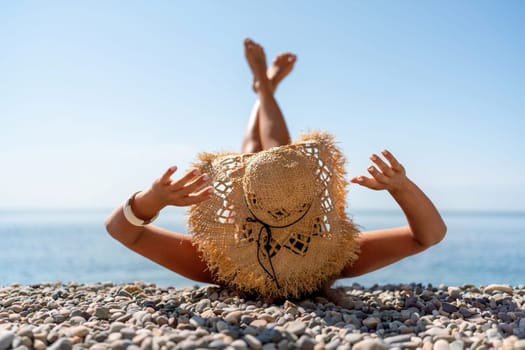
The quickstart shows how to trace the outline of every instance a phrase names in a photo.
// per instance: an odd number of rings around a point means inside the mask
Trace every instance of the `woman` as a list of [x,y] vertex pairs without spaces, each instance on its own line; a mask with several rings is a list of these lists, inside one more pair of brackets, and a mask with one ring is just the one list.
[[[214,189],[208,185],[210,176],[196,168],[191,170],[176,180],[171,177],[177,171],[176,167],[170,167],[147,189],[132,196],[126,206],[118,206],[106,220],[106,227],[110,235],[132,250],[187,278],[204,283],[218,283],[217,277],[209,268],[199,249],[195,246],[191,236],[177,233],[149,224],[163,208],[170,205],[179,206],[186,206],[198,204],[210,199],[214,194]],[[363,232],[357,236],[357,241],[359,253],[358,257],[340,269],[340,273],[333,278],[346,278],[361,275],[378,269],[424,250],[442,240],[446,232],[446,227],[439,213],[430,200],[406,175],[404,168],[388,150],[382,150],[381,155],[373,154],[369,157],[373,164],[368,168],[369,176],[359,176],[352,178],[351,182],[375,190],[387,190],[404,212],[407,220],[406,226],[367,232]],[[242,153],[254,153],[290,143],[290,137],[281,111],[274,97],[274,91],[278,84],[292,69],[296,59],[295,55],[289,53],[279,54],[268,70],[263,47],[247,38],[244,44],[246,57],[254,78],[253,88],[258,95],[242,145]]]

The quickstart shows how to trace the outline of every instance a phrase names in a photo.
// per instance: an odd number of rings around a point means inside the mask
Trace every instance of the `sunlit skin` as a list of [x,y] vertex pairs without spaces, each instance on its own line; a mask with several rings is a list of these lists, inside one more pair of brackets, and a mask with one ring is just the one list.
[[[446,226],[439,213],[429,198],[407,177],[405,169],[388,149],[370,156],[371,164],[368,168],[368,174],[355,177],[349,180],[353,183],[374,190],[387,190],[405,214],[407,222],[405,226],[365,232],[360,233],[358,240],[360,247],[360,254],[356,261],[342,268],[340,275],[336,279],[358,276],[376,270],[424,250],[441,241],[446,233]],[[291,72],[296,61],[296,56],[290,53],[281,54],[267,67],[264,49],[252,40],[246,39],[244,43],[245,55],[253,76],[253,86],[258,98],[254,106],[242,144],[241,152],[250,153],[290,143],[290,136],[283,116],[274,96],[275,89],[285,76]],[[173,232],[151,224],[141,227],[134,226],[127,221],[123,214],[122,206],[118,206],[106,220],[106,227],[110,235],[132,250],[187,278],[204,283],[217,283],[194,245],[190,235]],[[174,166],[169,168],[153,182],[151,186],[137,194],[130,206],[137,217],[147,220],[153,217],[166,206],[189,206],[210,199],[214,190],[209,186],[205,186],[209,175],[200,173],[199,169],[193,169],[180,176],[175,176],[178,169]]]

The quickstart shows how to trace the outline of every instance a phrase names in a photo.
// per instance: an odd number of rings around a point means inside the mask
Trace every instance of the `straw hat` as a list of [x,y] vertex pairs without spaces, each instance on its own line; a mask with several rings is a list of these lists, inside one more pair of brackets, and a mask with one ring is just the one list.
[[323,133],[311,133],[302,136],[297,142],[252,154],[205,153],[200,155],[200,169],[210,175],[210,182],[215,188],[214,198],[192,206],[189,211],[188,223],[193,236],[193,241],[218,281],[247,292],[255,292],[267,297],[295,297],[318,290],[323,283],[339,274],[345,265],[356,261],[359,246],[356,241],[357,229],[345,213],[346,184],[343,157],[330,135]]

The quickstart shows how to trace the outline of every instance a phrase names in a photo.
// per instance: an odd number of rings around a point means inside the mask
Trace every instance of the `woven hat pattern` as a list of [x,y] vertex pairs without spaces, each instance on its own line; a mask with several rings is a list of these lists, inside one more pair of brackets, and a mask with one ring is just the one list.
[[325,282],[340,273],[344,266],[356,260],[359,252],[356,237],[358,231],[345,212],[346,184],[344,166],[345,160],[328,133],[312,133],[304,135],[295,143],[252,154],[205,153],[200,155],[200,162],[197,166],[210,175],[210,181],[216,192],[211,199],[193,206],[189,210],[188,222],[193,239],[209,268],[220,282],[244,291],[254,292],[271,297],[295,297],[316,291]]

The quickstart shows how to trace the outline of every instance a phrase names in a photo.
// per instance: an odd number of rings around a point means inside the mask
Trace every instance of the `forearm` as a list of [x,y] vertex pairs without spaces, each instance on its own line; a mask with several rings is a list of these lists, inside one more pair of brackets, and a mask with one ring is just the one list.
[[[106,229],[111,236],[125,245],[129,247],[139,240],[144,231],[144,227],[132,225],[126,218],[123,212],[123,205],[116,208],[108,217],[105,222]],[[155,200],[150,191],[148,190],[137,194],[131,204],[131,209],[138,218],[145,220],[151,219],[153,217],[163,208],[162,204]]]
[[407,219],[414,240],[424,247],[427,247],[435,244],[442,240],[446,232],[446,226],[440,214],[432,202],[417,185],[407,178],[403,186],[395,190],[389,191],[392,196],[402,209]]

